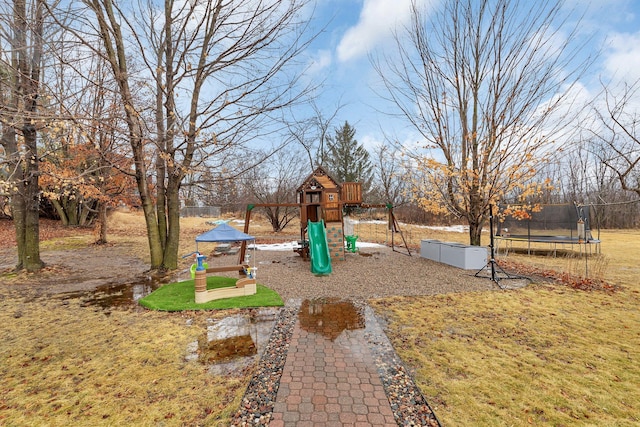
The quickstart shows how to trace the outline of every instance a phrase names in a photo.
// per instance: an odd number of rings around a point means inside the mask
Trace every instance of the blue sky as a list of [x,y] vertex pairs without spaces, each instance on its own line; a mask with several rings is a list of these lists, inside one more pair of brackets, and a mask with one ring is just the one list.
[[[337,126],[347,120],[356,127],[358,141],[369,148],[383,140],[382,129],[402,140],[415,140],[418,136],[408,125],[377,112],[376,108],[385,110],[393,107],[383,103],[373,92],[378,77],[372,67],[368,55],[393,51],[393,28],[408,23],[411,0],[318,0],[314,21],[315,28],[327,25],[326,31],[315,41],[310,50],[309,55],[312,66],[308,73],[311,78],[326,79],[326,85],[320,96],[320,103],[330,112],[340,102],[345,104],[338,117]],[[630,82],[640,78],[640,0],[567,0],[565,6],[584,14],[581,26],[582,37],[590,37],[594,51],[600,50],[598,60],[590,74],[584,77],[580,84],[581,95],[587,100],[600,90],[599,80],[623,79]],[[418,0],[430,11],[438,7],[439,0]]]

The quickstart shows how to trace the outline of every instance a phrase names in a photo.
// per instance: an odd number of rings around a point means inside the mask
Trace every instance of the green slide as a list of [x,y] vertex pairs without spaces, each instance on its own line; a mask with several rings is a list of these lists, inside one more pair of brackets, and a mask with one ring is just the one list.
[[328,246],[325,228],[323,219],[319,222],[314,222],[308,221],[308,233],[311,264],[311,273],[318,275],[329,275],[332,271],[329,247]]

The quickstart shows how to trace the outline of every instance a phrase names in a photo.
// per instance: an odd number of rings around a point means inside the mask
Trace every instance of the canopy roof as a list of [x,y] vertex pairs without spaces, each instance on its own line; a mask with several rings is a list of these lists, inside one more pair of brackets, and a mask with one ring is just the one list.
[[241,241],[256,240],[253,236],[248,235],[236,229],[225,223],[224,223],[211,230],[197,236],[195,240],[198,242],[230,242]]

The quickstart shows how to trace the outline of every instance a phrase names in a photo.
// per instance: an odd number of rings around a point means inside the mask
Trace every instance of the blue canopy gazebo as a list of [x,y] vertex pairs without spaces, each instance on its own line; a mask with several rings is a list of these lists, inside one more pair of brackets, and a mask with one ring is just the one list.
[[[198,242],[209,242],[226,243],[253,240],[255,244],[255,237],[251,236],[239,231],[224,222],[213,229],[201,234],[196,237],[196,253],[198,256],[198,266],[194,271],[192,265],[192,276],[195,280],[195,303],[204,303],[216,299],[240,296],[252,295],[257,292],[255,276],[255,256],[253,260],[254,267],[249,268],[249,265],[242,260],[236,265],[214,267],[210,268],[200,265],[205,257],[198,253]],[[207,284],[206,273],[212,273],[225,272],[227,271],[237,271],[242,277],[236,281],[235,287],[229,288],[213,289],[207,290]]]
[[[198,242],[228,243],[232,242],[253,241],[254,243],[254,253],[255,251],[255,237],[242,232],[225,223],[223,223],[211,230],[196,236],[196,253],[199,253],[198,246]],[[252,269],[255,275],[256,266],[255,268],[255,256],[253,256],[253,265]],[[238,264],[243,264],[245,260],[240,259]]]
[[255,238],[236,229],[225,223],[223,223],[213,229],[201,234],[196,237],[196,252],[198,249],[198,242],[211,242],[226,243],[240,241],[249,241],[253,240],[255,243]]

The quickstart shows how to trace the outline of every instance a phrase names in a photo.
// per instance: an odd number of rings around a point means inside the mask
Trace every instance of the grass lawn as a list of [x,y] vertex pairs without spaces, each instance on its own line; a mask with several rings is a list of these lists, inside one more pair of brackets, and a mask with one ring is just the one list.
[[390,318],[392,342],[402,358],[415,372],[417,383],[445,426],[573,425],[637,426],[640,421],[640,334],[640,297],[636,294],[622,295],[580,291],[551,286],[532,286],[524,290],[433,297],[388,299],[375,301],[375,306]]
[[590,258],[587,271],[584,259],[568,256],[564,257],[509,255],[506,259],[537,267],[575,274],[588,271],[592,278],[602,278],[621,287],[615,292],[577,290],[561,284],[534,284],[519,290],[444,295],[418,298],[391,298],[372,301],[373,308],[390,321],[388,333],[398,353],[415,375],[417,383],[445,426],[507,426],[518,425],[581,426],[640,426],[640,269],[637,263],[637,255],[640,249],[640,231],[605,231],[602,237],[602,254]]
[[37,298],[35,292],[13,293],[4,286],[0,293],[0,334],[0,426],[207,426],[228,427],[231,413],[237,409],[250,376],[218,376],[209,374],[207,365],[185,361],[185,348],[207,332],[208,318],[221,318],[230,311],[188,312],[173,313],[145,310],[112,310],[107,316],[104,311],[82,306],[80,300],[68,300]]
[[[389,335],[402,359],[414,372],[417,383],[445,426],[640,426],[640,298],[640,230],[604,230],[602,234],[602,254],[589,259],[588,265],[581,258],[510,254],[506,259],[539,268],[602,278],[621,287],[615,292],[575,290],[563,285],[537,283],[520,290],[372,300],[371,305],[389,320]],[[234,377],[212,375],[205,364],[185,361],[185,349],[205,333],[210,322],[235,312],[231,310],[165,312],[156,310],[100,310],[73,299],[44,298],[38,290],[3,284],[0,293],[0,425],[95,426],[115,425],[168,426],[188,425],[229,426],[231,413],[237,409],[252,373],[250,369]],[[148,245],[142,215],[119,213],[110,219],[111,244],[148,260]],[[205,218],[181,218],[181,253],[191,252],[195,235],[210,229]],[[407,236],[464,242],[466,235],[406,227]],[[90,231],[88,236],[47,241],[44,250],[79,247],[93,240]],[[192,260],[181,260],[180,269],[187,269]],[[184,296],[194,298],[192,283]]]
[[[256,294],[247,296],[215,300],[200,304],[195,304],[195,284],[193,279],[184,281],[168,284],[161,287],[138,301],[141,305],[149,309],[167,311],[202,310],[261,307],[284,306],[282,298],[274,291],[258,283]],[[219,276],[208,276],[207,281],[207,289],[216,289],[235,286],[236,279]]]

